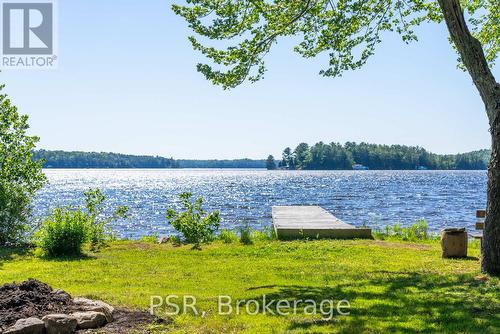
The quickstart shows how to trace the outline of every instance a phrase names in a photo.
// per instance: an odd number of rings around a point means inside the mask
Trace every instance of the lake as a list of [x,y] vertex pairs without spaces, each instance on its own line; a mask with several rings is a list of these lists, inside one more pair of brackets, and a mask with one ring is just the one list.
[[275,205],[320,205],[345,222],[358,226],[367,225],[373,228],[380,228],[397,223],[408,225],[421,218],[426,218],[432,231],[438,231],[447,226],[466,227],[470,230],[474,229],[476,208],[485,208],[487,171],[295,171],[174,169],[156,170],[127,169],[123,170],[106,169],[68,170],[46,169],[50,184],[39,193],[35,201],[35,215],[44,216],[57,205],[81,205],[83,201],[83,191],[89,188],[100,188],[108,197],[108,208],[124,204],[130,207],[131,220],[117,222],[114,227],[120,237],[134,238],[155,233],[160,235],[173,233],[164,217],[168,207],[178,207],[178,194],[187,191],[205,198],[206,210],[219,210],[222,218],[221,227],[235,229],[248,224],[255,228],[271,227],[271,207]]

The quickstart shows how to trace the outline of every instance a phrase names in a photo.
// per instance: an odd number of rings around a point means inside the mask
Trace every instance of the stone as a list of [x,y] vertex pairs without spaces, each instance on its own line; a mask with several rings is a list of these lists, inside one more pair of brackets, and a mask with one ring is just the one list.
[[99,328],[103,326],[107,323],[107,319],[104,313],[100,312],[88,311],[86,312],[77,312],[70,315],[74,316],[77,320],[77,329],[95,329]]
[[45,326],[44,322],[37,318],[32,317],[32,318],[21,319],[17,321],[14,325],[6,330],[3,334],[44,334]]
[[56,289],[51,292],[52,295],[57,295],[62,296],[62,297],[71,299],[71,296],[66,292],[60,289]]
[[159,237],[158,244],[165,244],[170,242],[171,241],[170,237],[161,237],[160,239]]
[[108,323],[113,321],[114,308],[108,304],[101,301],[97,301],[84,298],[75,298],[73,301],[79,308],[82,311],[91,311],[104,313],[105,316]]
[[451,228],[442,230],[441,236],[442,258],[462,258],[467,257],[468,236],[465,228]]
[[74,332],[77,326],[77,319],[72,316],[64,314],[51,314],[43,317],[42,319],[45,324],[46,334],[70,334]]

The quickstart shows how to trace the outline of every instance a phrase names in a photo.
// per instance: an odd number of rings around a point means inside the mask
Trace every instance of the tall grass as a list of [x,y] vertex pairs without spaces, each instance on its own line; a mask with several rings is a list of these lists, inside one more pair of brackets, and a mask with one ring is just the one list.
[[240,242],[245,245],[249,245],[253,244],[252,231],[249,225],[247,223],[244,227],[240,228]]
[[384,240],[393,239],[391,240],[414,241],[419,241],[436,240],[439,236],[436,234],[430,233],[428,229],[428,224],[426,220],[422,219],[417,221],[413,224],[411,226],[405,227],[398,223],[392,226],[387,225],[385,230],[375,230],[372,235],[377,239]]
[[238,240],[238,235],[233,231],[227,229],[223,229],[220,234],[219,237],[219,239],[223,241],[224,243],[228,244],[239,241]]

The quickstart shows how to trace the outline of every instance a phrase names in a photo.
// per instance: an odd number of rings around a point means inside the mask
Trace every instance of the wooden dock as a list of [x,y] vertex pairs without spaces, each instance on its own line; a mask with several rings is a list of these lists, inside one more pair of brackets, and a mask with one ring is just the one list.
[[365,228],[357,228],[340,220],[324,209],[318,206],[276,206],[272,208],[272,215],[273,225],[279,239],[317,238],[336,238],[343,239],[366,238],[372,238],[371,229]]

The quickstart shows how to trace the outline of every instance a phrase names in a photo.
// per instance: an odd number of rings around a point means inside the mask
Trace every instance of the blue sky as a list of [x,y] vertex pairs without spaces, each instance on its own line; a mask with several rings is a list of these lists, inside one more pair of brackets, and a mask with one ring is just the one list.
[[[267,58],[268,71],[264,80],[254,84],[246,84],[228,92],[211,85],[195,69],[196,63],[203,59],[192,49],[186,38],[190,33],[185,22],[170,11],[171,1],[91,0],[82,1],[59,0],[59,65],[56,71],[5,71],[0,74],[7,92],[23,113],[30,115],[32,132],[41,137],[40,147],[48,149],[99,151],[170,156],[177,158],[264,158],[269,154],[280,155],[283,148],[303,141],[313,143],[321,140],[327,142],[363,141],[384,144],[418,145],[437,153],[456,153],[489,147],[488,127],[483,105],[468,75],[456,68],[456,55],[448,43],[444,25],[427,25],[418,29],[420,41],[407,46],[395,35],[387,35],[375,55],[363,69],[345,74],[342,78],[324,78],[318,75],[326,59],[305,60],[292,52],[293,40],[282,40]],[[498,79],[500,73],[498,66],[493,70]]]

